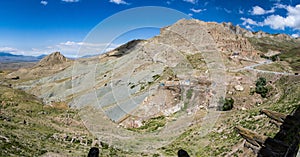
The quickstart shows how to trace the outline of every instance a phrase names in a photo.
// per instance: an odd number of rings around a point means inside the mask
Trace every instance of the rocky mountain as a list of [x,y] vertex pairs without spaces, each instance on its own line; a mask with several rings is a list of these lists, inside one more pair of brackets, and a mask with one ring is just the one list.
[[66,63],[69,60],[59,52],[55,52],[51,54],[47,56],[46,56],[42,59],[40,60],[36,66],[42,67],[49,66],[54,66],[60,64]]
[[51,54],[47,56],[46,56],[41,60],[39,62],[36,66],[44,67],[45,66],[54,66],[54,65],[66,63],[69,60],[59,52],[55,52]]
[[[8,79],[19,76],[20,80],[14,83],[13,87],[35,95],[43,100],[46,105],[52,105],[62,101],[72,108],[80,110],[80,115],[90,132],[110,145],[126,150],[151,153],[159,151],[164,156],[174,156],[174,151],[180,147],[185,148],[195,156],[201,155],[210,152],[207,156],[229,156],[236,154],[243,156],[252,156],[256,154],[243,147],[244,142],[233,129],[235,125],[249,126],[250,122],[258,121],[262,124],[257,124],[259,131],[276,131],[258,112],[261,107],[268,107],[274,109],[285,109],[283,113],[291,112],[299,102],[299,98],[295,96],[299,91],[299,77],[295,76],[299,65],[298,58],[299,41],[284,35],[273,35],[261,32],[254,33],[228,23],[216,23],[182,19],[174,24],[161,29],[161,34],[148,40],[135,40],[127,43],[105,54],[99,56],[71,61],[57,52],[45,57],[31,69],[21,69],[8,75]],[[264,91],[256,91],[256,81],[260,76],[267,79],[265,86],[259,86]],[[233,111],[223,112],[224,105],[234,101]],[[264,56],[270,51],[281,51],[274,56]],[[284,80],[294,85],[281,86]],[[265,91],[270,91],[263,98],[260,94]],[[290,93],[287,98],[283,95]],[[290,57],[293,53],[295,57]]]

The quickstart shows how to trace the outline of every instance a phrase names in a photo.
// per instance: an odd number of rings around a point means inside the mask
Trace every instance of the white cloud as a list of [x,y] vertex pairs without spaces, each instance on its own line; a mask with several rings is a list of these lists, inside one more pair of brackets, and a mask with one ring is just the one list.
[[119,45],[114,44],[102,43],[92,43],[82,42],[66,41],[68,42],[63,42],[59,44],[54,46],[54,49],[58,50],[67,54],[70,56],[71,55],[75,56],[75,54],[79,56],[79,57],[89,55],[93,55],[101,53],[106,52],[115,48],[119,46]]
[[[9,54],[20,55],[28,55],[26,56],[34,55],[34,53],[32,51],[28,51],[22,50],[16,48],[10,47],[0,47],[0,52],[11,53]],[[39,54],[38,55],[36,51],[35,53],[36,56],[39,55]],[[37,52],[39,53],[41,52]]]
[[252,27],[250,25],[246,25],[245,28],[249,30],[253,31]]
[[244,14],[244,10],[240,9],[238,11],[239,14]]
[[60,45],[70,46],[77,45],[77,43],[72,41],[68,41],[64,43],[60,43]]
[[285,9],[287,6],[279,3],[276,3],[275,6],[275,8]]
[[299,34],[292,34],[291,36],[294,38],[299,38],[300,36]]
[[111,0],[108,2],[114,3],[119,5],[120,4],[129,4],[123,0]]
[[282,1],[280,0],[270,0],[270,2],[277,2],[278,3]]
[[18,50],[18,49],[10,47],[0,47],[0,52],[11,53],[17,52]]
[[79,0],[60,0],[67,3],[74,3],[79,2]]
[[210,3],[208,2],[206,2],[205,1],[204,6],[206,6]]
[[63,42],[58,45],[69,46],[83,46],[98,47],[102,47],[107,45],[107,43],[93,43],[81,42],[67,41],[68,42]]
[[48,2],[43,0],[39,2],[41,3],[41,4],[45,6],[49,3]]
[[254,6],[252,9],[251,14],[254,15],[262,15],[272,13],[276,12],[275,11],[274,7],[273,9],[272,7],[271,10],[266,10],[264,9],[259,6]]
[[299,4],[294,7],[292,6],[282,6],[283,8],[287,10],[287,14],[285,17],[278,15],[272,15],[267,17],[264,21],[264,25],[270,26],[271,28],[276,29],[284,30],[287,27],[289,27],[296,30],[300,30],[300,4]]
[[260,15],[265,14],[265,10],[262,8],[258,6],[253,7],[253,10],[251,12],[252,15]]
[[228,9],[222,7],[218,7],[218,6],[214,8],[219,11],[224,11],[229,14],[230,13],[232,13],[232,11]]
[[166,4],[170,5],[171,4],[176,0],[169,0],[165,2],[167,3]]
[[247,25],[262,26],[263,24],[259,22],[257,22],[250,18],[246,18],[242,17],[243,18],[239,18],[243,21],[242,25],[247,26]]
[[188,16],[192,17],[194,15],[191,13],[189,13]]
[[224,8],[224,11],[227,13],[231,13],[232,11],[228,9]]
[[197,0],[184,0],[182,1],[188,2],[194,4],[198,3],[197,2]]
[[272,29],[281,30],[285,30],[285,28],[291,28],[295,30],[300,30],[300,4],[299,4],[295,6],[291,6],[279,4],[275,4],[275,7],[271,10],[273,11],[258,11],[261,9],[256,9],[255,15],[261,14],[265,14],[269,12],[273,12],[274,8],[276,8],[285,9],[287,13],[286,14],[285,16],[281,15],[270,15],[265,18],[262,22],[258,22],[251,19],[242,17],[241,20],[244,22],[242,23],[245,27],[246,25],[255,26],[268,26],[272,28]]
[[0,47],[0,52],[4,52],[19,55],[34,56],[38,56],[44,54],[50,54],[50,53],[58,51],[64,54],[65,56],[70,57],[80,57],[88,55],[95,55],[112,50],[120,46],[121,45],[116,44],[100,43],[91,43],[83,42],[65,41],[67,42],[63,42],[56,45],[47,46],[44,48],[34,48],[27,50],[21,50],[16,48],[10,47]]
[[191,8],[190,10],[195,13],[199,13],[205,11],[207,9],[197,9]]
[[286,23],[285,18],[282,17],[278,15],[272,15],[268,17],[264,20],[264,25],[268,25],[273,29],[279,29],[284,30],[284,29],[286,25]]

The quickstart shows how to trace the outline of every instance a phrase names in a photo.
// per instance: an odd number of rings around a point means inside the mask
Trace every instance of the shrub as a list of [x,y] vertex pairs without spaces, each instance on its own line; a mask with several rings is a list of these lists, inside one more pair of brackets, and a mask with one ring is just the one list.
[[256,89],[256,93],[259,94],[264,98],[266,98],[268,92],[268,88],[267,88],[264,86],[257,86]]
[[223,111],[227,111],[232,109],[233,108],[234,100],[231,98],[225,98],[225,101],[222,108]]
[[109,147],[110,146],[106,143],[102,142],[100,142],[102,149],[108,149]]
[[186,98],[189,99],[191,99],[193,94],[193,89],[188,89],[186,94]]
[[261,97],[265,98],[267,97],[267,93],[269,92],[268,88],[266,86],[267,82],[265,78],[261,77],[256,81],[256,86],[255,91],[256,93],[261,95]]
[[227,98],[223,99],[225,98],[220,98],[219,104],[220,102],[221,105],[220,110],[224,111],[228,111],[232,109],[233,108],[234,100],[231,98]]
[[251,88],[250,91],[250,95],[255,95],[253,94],[257,91],[256,90],[255,88]]
[[258,78],[258,80],[256,82],[256,86],[265,86],[266,84],[266,79],[262,77]]
[[157,75],[152,76],[153,80],[155,81],[160,78],[160,75],[157,74]]
[[131,85],[130,88],[131,89],[135,88],[137,86],[135,85]]

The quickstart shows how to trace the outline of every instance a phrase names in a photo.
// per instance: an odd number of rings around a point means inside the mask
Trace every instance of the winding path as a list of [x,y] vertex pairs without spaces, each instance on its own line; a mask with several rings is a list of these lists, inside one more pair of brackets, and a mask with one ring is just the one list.
[[237,72],[245,70],[250,70],[260,73],[269,73],[277,75],[295,75],[294,73],[282,72],[269,71],[265,70],[256,69],[254,68],[262,65],[267,65],[273,63],[274,63],[274,62],[270,60],[265,60],[267,61],[263,61],[257,64],[252,65],[243,67],[244,68],[241,68],[233,70],[228,70],[231,72]]

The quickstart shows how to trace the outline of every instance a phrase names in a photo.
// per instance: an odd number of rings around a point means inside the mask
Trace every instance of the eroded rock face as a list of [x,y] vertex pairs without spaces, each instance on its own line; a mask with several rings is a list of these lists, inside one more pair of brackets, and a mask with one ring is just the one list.
[[[135,40],[127,43],[109,52],[98,57],[77,60],[74,64],[58,52],[56,52],[44,58],[32,69],[27,69],[23,73],[28,75],[47,76],[33,81],[21,83],[18,87],[28,91],[40,97],[47,103],[59,101],[67,101],[69,106],[79,108],[87,106],[92,106],[98,108],[102,108],[106,115],[115,122],[122,122],[136,111],[140,110],[145,112],[149,118],[162,115],[170,115],[183,108],[183,100],[179,100],[181,95],[186,95],[186,91],[191,88],[195,88],[193,92],[198,94],[191,95],[190,100],[199,106],[212,107],[216,105],[208,102],[210,93],[219,93],[215,90],[225,90],[225,84],[224,80],[219,78],[225,75],[225,68],[221,60],[234,52],[238,52],[240,57],[256,59],[259,56],[245,36],[249,32],[239,27],[236,27],[229,23],[225,23],[221,24],[196,20],[181,20],[172,25],[161,29],[160,35],[148,40]],[[177,79],[178,87],[173,89],[157,90],[162,83],[167,83],[169,76]],[[212,82],[219,87],[212,91],[203,89],[211,85]],[[153,102],[159,101],[162,91],[164,95],[163,100],[155,104],[151,103],[146,103],[148,98]],[[147,109],[154,109],[157,104],[164,112],[159,112],[156,110],[152,112],[147,112]],[[190,111],[195,110],[198,106],[191,106]],[[202,82],[210,82],[207,86],[203,86]],[[199,82],[200,76],[205,79]],[[42,75],[46,72],[52,75]]]
[[[205,22],[197,20],[185,20],[183,19],[171,26],[163,28],[161,31],[161,35],[165,38],[169,38],[171,33],[180,34],[183,39],[188,39],[188,41],[199,41],[197,42],[186,43],[182,40],[173,41],[177,46],[184,45],[190,48],[190,44],[199,45],[197,44],[202,44],[203,47],[207,45],[212,45],[217,46],[218,50],[225,52],[233,52],[238,51],[244,54],[251,55],[255,56],[255,53],[251,54],[254,49],[250,43],[247,39],[243,37],[243,34],[247,33],[247,31],[239,27],[236,27],[229,23],[220,24],[212,22]],[[201,40],[206,40],[204,41],[198,42]]]

